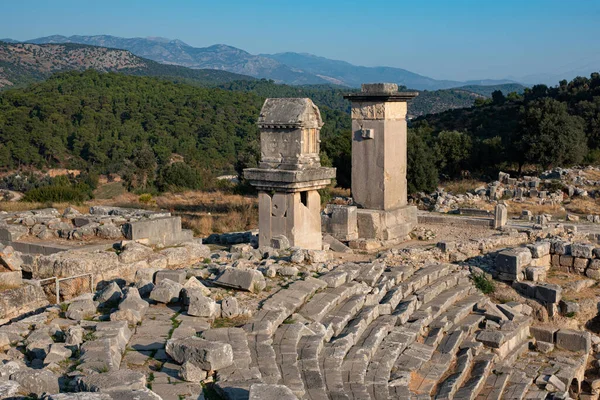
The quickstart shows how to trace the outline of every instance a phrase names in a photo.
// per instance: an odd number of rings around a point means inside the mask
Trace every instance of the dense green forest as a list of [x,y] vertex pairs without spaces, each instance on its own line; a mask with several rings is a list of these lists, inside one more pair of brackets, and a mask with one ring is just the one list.
[[[270,81],[232,82],[218,88],[174,83],[164,79],[88,71],[56,74],[44,82],[0,93],[0,168],[7,170],[58,167],[81,169],[90,177],[103,173],[115,173],[124,177],[130,190],[168,190],[174,187],[208,188],[214,185],[214,176],[223,173],[241,172],[243,168],[256,165],[259,155],[259,140],[256,120],[265,97],[309,96],[319,104],[325,124],[321,133],[322,162],[338,169],[337,184],[349,188],[351,161],[350,119],[339,88],[274,85]],[[491,99],[482,98],[474,107],[443,112],[414,120],[409,131],[409,154],[408,177],[411,192],[435,189],[439,178],[456,178],[466,174],[492,176],[500,169],[520,170],[524,165],[542,168],[600,161],[600,74],[594,74],[589,78],[577,78],[570,82],[562,81],[556,88],[538,84],[522,94],[493,91]],[[92,179],[86,185],[92,187]]]
[[[173,83],[163,79],[130,76],[89,70],[85,72],[72,72],[57,74],[46,81],[21,89],[8,90],[0,94],[0,168],[7,170],[25,167],[44,168],[58,166],[92,171],[96,173],[115,173],[125,177],[131,189],[167,188],[166,181],[179,177],[186,185],[201,188],[210,185],[210,178],[220,173],[230,173],[256,164],[259,150],[257,120],[264,98],[251,93],[238,92]],[[321,107],[325,125],[322,131],[323,139],[334,147],[323,159],[337,166],[349,151],[349,118],[346,113]],[[187,167],[174,170],[170,162],[174,154],[183,157]],[[188,179],[182,175],[195,175],[200,178]],[[348,130],[347,139],[338,132]]]
[[[433,150],[435,160],[428,162],[434,174],[449,178],[463,177],[465,173],[494,175],[500,169],[513,169],[520,173],[525,165],[539,170],[559,166],[600,162],[600,74],[594,73],[590,78],[578,77],[569,82],[563,80],[555,88],[540,84],[526,89],[522,95],[511,93],[507,96],[498,91],[494,92],[491,99],[478,102],[475,107],[453,110],[420,118],[413,122],[414,141],[421,141],[423,145]],[[417,184],[418,189],[424,185]]]

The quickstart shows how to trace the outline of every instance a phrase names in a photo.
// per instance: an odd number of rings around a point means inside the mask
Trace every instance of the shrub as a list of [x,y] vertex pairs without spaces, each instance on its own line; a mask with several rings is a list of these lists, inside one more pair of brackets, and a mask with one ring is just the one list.
[[202,186],[202,180],[199,171],[182,162],[177,162],[164,167],[161,171],[158,183],[159,188],[164,191],[176,189],[200,189]]
[[486,294],[490,294],[495,291],[495,287],[494,282],[486,277],[485,274],[479,274],[475,273],[471,275],[471,279],[473,280],[475,285],[482,293]]
[[44,203],[48,202],[55,203],[80,203],[88,199],[89,199],[89,188],[84,188],[76,186],[58,185],[52,185],[30,190],[25,194],[22,200],[26,202],[35,202]]
[[147,204],[151,202],[153,198],[151,193],[144,193],[140,195],[138,199],[140,203]]

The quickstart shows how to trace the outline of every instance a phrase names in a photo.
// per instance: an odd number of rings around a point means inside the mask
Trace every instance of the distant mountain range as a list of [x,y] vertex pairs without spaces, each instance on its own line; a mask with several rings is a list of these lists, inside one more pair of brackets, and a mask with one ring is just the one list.
[[0,42],[0,89],[9,87],[22,86],[32,82],[40,81],[57,72],[76,70],[81,71],[88,69],[95,69],[102,72],[118,72],[131,75],[168,77],[177,80],[208,84],[222,83],[237,80],[253,80],[254,78],[224,71],[205,69],[191,69],[174,65],[167,65],[139,57],[128,51],[124,50],[68,43],[64,44],[41,44]]
[[86,36],[67,36],[55,35],[26,41],[37,44],[58,43],[75,43],[127,50],[138,56],[150,59],[165,64],[177,65],[192,68],[215,69],[260,78],[272,79],[277,82],[297,85],[302,84],[334,84],[351,87],[359,87],[361,83],[376,82],[393,82],[411,89],[426,90],[434,90],[452,88],[467,85],[495,85],[516,82],[509,80],[484,80],[463,82],[447,80],[437,80],[399,68],[387,67],[368,67],[356,66],[344,61],[333,60],[308,54],[288,53],[253,55],[241,49],[221,44],[203,48],[193,47],[179,40],[171,40],[163,38],[122,38],[108,35]]

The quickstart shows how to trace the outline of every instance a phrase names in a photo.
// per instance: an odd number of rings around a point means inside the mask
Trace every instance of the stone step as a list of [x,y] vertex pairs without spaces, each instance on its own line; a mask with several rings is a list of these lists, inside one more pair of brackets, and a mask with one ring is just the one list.
[[273,348],[275,352],[276,361],[281,373],[281,381],[277,383],[287,386],[296,396],[300,397],[304,396],[305,391],[300,368],[298,364],[298,345],[301,338],[314,333],[306,327],[298,322],[294,324],[284,324],[278,328],[273,338]]
[[322,323],[328,331],[328,333],[325,339],[329,341],[332,336],[336,336],[340,334],[346,326],[350,320],[352,320],[364,305],[366,296],[364,295],[354,295],[339,305],[323,318]]
[[532,383],[532,378],[528,377],[526,373],[522,371],[515,370],[511,372],[511,373],[507,383],[502,394],[502,400],[520,400],[524,399],[529,387]]
[[305,392],[304,398],[311,400],[328,400],[324,376],[320,366],[320,354],[323,349],[324,343],[324,335],[308,335],[301,338],[298,344],[298,364],[302,377],[302,381],[304,382]]
[[510,371],[504,372],[498,371],[500,370],[496,370],[489,375],[485,382],[481,391],[476,398],[478,400],[494,400],[502,398],[502,394],[504,391],[507,385],[511,375]]
[[203,331],[201,336],[207,340],[230,344],[233,351],[233,358],[236,362],[229,367],[223,368],[218,371],[219,382],[229,381],[234,382],[239,382],[261,380],[261,375],[259,370],[256,366],[252,366],[252,361],[251,352],[248,343],[248,338],[244,330],[240,328],[216,328]]
[[281,380],[281,374],[276,359],[276,354],[272,346],[272,335],[248,333],[247,336],[250,353],[252,361],[250,365],[252,369],[257,367],[261,375],[261,379],[264,383],[271,384],[275,384]]
[[495,358],[495,355],[487,353],[477,355],[473,361],[473,366],[470,374],[470,378],[464,383],[456,393],[454,397],[455,400],[471,400],[477,397],[482,388],[493,366]]
[[372,356],[368,366],[365,381],[370,397],[376,399],[387,399],[390,395],[389,387],[389,382],[391,371],[398,357],[406,348],[406,347],[414,342],[416,338],[416,333],[409,333],[403,332],[403,328],[396,326],[392,330],[383,340],[375,354]]
[[467,378],[472,367],[473,355],[471,349],[463,349],[457,358],[456,365],[452,374],[440,383],[435,398],[441,400],[452,399]]
[[335,288],[328,288],[314,295],[305,305],[301,307],[298,313],[310,321],[319,322],[333,309],[339,304],[354,295],[359,294],[365,294],[369,291],[369,287],[365,284],[354,282],[350,282]]

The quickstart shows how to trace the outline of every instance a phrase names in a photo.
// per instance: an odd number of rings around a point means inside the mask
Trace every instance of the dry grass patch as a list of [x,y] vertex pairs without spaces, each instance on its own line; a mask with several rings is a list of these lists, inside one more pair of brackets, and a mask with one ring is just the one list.
[[507,203],[508,211],[509,215],[521,215],[522,211],[527,210],[531,212],[535,215],[544,214],[549,214],[558,217],[562,218],[566,215],[561,205],[557,204],[553,204],[547,203],[542,204],[535,202],[518,202],[509,200],[505,203]]
[[60,203],[48,203],[26,202],[10,202],[0,201],[0,211],[13,212],[19,212],[38,209],[49,208],[56,208],[62,214],[67,207],[74,208],[83,213],[89,212],[89,206],[84,204],[76,205],[78,204]]
[[600,214],[600,199],[594,199],[587,197],[579,197],[573,198],[570,202],[563,204],[566,210],[572,213],[587,215],[592,214]]
[[444,182],[441,186],[448,192],[455,195],[461,194],[465,194],[472,191],[478,187],[487,185],[487,183],[485,182],[473,179],[466,179],[462,180]]

